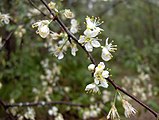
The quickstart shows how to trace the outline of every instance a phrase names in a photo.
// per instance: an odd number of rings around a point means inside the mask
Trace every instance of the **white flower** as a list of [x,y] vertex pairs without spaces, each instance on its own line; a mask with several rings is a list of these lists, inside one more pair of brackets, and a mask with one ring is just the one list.
[[112,55],[108,50],[108,49],[104,47],[102,50],[102,52],[101,56],[104,61],[108,61],[112,59],[113,56]]
[[105,66],[104,62],[100,62],[96,68],[95,67],[95,72],[102,72],[104,70]]
[[57,47],[54,52],[54,55],[60,60],[61,58],[62,60],[64,56],[63,49],[61,47]]
[[43,20],[38,22],[37,22],[32,25],[33,29],[34,27],[38,27],[38,30],[35,32],[38,34],[43,38],[45,38],[50,34],[50,30],[48,26],[51,22],[52,21],[47,20]]
[[51,1],[48,5],[50,9],[55,9],[56,3],[55,3]]
[[6,24],[9,24],[10,20],[11,17],[7,14],[1,14],[0,12],[0,21]]
[[85,120],[89,118],[90,118],[90,112],[91,111],[87,110],[83,112],[83,119]]
[[55,118],[55,120],[64,120],[63,116],[60,112]]
[[43,38],[45,38],[49,35],[50,31],[47,25],[43,25],[45,26],[39,26],[38,29],[37,33]]
[[2,87],[2,83],[0,81],[0,90]]
[[111,43],[108,43],[108,41],[109,37],[108,39],[107,37],[105,46],[102,46],[102,52],[101,56],[104,61],[108,61],[113,57],[111,53],[109,52],[115,52],[117,49],[117,45],[112,45],[113,40]]
[[91,17],[86,17],[87,30],[88,29],[94,30],[98,31],[98,34],[101,30],[102,31],[104,30],[98,27],[99,26],[104,22],[100,22],[100,19],[95,17],[89,18]]
[[78,32],[78,23],[76,19],[72,19],[71,22],[71,26],[70,31],[74,34]]
[[134,107],[133,109],[133,106],[127,101],[123,99],[122,100],[123,106],[125,110],[125,112],[124,113],[127,118],[128,118],[132,115],[135,115],[137,111]]
[[71,45],[71,54],[74,56],[76,56],[76,52],[78,51],[77,45],[76,44],[72,42]]
[[86,92],[93,93],[100,93],[100,91],[97,85],[93,83],[89,84],[88,84],[85,89]]
[[93,51],[93,47],[98,48],[96,47],[100,47],[100,43],[98,42],[98,38],[94,38],[98,35],[98,32],[94,30],[91,30],[87,29],[84,31],[84,35],[81,35],[79,40],[77,41],[80,43],[85,46],[85,47],[88,52],[92,52]]
[[107,84],[106,78],[110,77],[109,76],[109,72],[106,70],[104,70],[105,66],[103,62],[100,62],[96,68],[95,69],[94,76],[94,80],[95,84],[97,84],[99,86],[106,88],[108,87],[108,82]]
[[58,108],[54,106],[52,108],[48,110],[48,114],[51,116],[54,115],[52,116],[57,116],[58,114]]
[[113,104],[107,116],[107,119],[116,120],[120,120],[120,117],[116,108],[114,104]]
[[90,71],[94,71],[95,67],[95,65],[94,64],[90,64],[88,67],[89,72]]
[[24,115],[24,116],[26,119],[35,120],[35,112],[33,108],[28,107],[27,110],[27,111]]
[[63,13],[66,18],[73,18],[74,16],[74,14],[69,10],[71,9],[65,9],[64,13]]

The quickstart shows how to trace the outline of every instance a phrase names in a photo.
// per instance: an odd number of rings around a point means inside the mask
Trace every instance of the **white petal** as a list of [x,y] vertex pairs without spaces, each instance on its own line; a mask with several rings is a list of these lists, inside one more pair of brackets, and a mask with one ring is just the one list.
[[92,46],[88,41],[85,45],[85,47],[88,52],[92,52],[93,51],[93,47]]
[[98,48],[96,47],[100,47],[100,43],[96,40],[94,40],[91,42],[92,46]]
[[108,88],[108,84],[106,80],[102,80],[101,82],[100,80],[100,85],[99,86],[106,88]]
[[85,37],[86,36],[90,36],[92,32],[90,29],[86,29],[84,32]]
[[90,64],[88,67],[89,72],[90,71],[94,71],[95,67],[95,65],[94,64]]
[[99,83],[99,81],[96,77],[94,80],[94,83],[98,85]]
[[102,51],[102,55],[101,56],[104,61],[109,61],[112,57],[111,53],[107,50],[108,49],[104,47]]
[[59,60],[63,58],[64,56],[64,55],[61,51],[58,56],[58,58]]
[[109,76],[109,71],[105,70],[102,72],[102,76],[105,78],[108,78]]
[[39,26],[38,28],[39,34],[42,38],[45,38],[49,35],[50,31],[47,25],[43,26]]
[[81,35],[79,40],[77,41],[80,43],[84,43],[85,39],[85,36]]

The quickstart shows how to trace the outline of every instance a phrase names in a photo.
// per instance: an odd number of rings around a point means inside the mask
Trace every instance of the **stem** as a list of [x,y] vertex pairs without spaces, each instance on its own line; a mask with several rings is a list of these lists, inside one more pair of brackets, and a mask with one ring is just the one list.
[[13,107],[21,107],[36,106],[44,106],[49,105],[47,106],[52,105],[66,105],[73,106],[84,107],[88,107],[88,105],[78,104],[73,103],[69,102],[61,101],[57,101],[47,102],[41,101],[43,102],[29,102],[21,103],[7,104],[5,106],[6,108]]
[[[83,46],[79,43],[77,38],[71,33],[62,21],[58,16],[55,16],[55,15],[51,9],[50,9],[45,0],[40,0],[45,6],[48,10],[50,13],[50,14],[54,16],[54,20],[57,21],[57,22],[61,27],[68,35],[69,36],[85,51],[93,64],[97,65],[96,61],[95,60],[91,54],[91,53],[86,50],[84,46]],[[139,100],[138,99],[127,92],[119,86],[113,81],[109,78],[107,78],[107,81],[112,84],[112,85],[115,89],[120,91],[123,92],[123,93],[131,98],[142,106],[153,114],[156,118],[158,117],[158,113],[156,112],[148,106]]]

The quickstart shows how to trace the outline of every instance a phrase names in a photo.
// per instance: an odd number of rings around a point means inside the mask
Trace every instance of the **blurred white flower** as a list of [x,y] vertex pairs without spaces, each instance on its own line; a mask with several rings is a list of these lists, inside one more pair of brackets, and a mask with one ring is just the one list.
[[92,52],[93,51],[93,47],[97,48],[100,47],[100,43],[98,42],[98,38],[94,38],[98,35],[98,32],[95,30],[91,30],[87,29],[84,31],[84,35],[81,35],[79,40],[77,41],[80,43],[85,46],[85,47],[88,52]]
[[85,111],[84,111],[83,115],[83,119],[85,120],[89,118],[90,116],[90,112],[91,111],[87,110]]
[[52,108],[48,110],[48,114],[51,116],[54,115],[52,116],[57,116],[58,114],[58,108],[54,106]]
[[9,24],[10,20],[11,17],[7,14],[2,14],[0,11],[0,20],[2,23]]
[[127,101],[123,99],[122,98],[122,103],[125,110],[124,115],[125,113],[125,115],[128,119],[131,115],[135,115],[137,111],[134,107],[133,109],[133,106]]
[[71,22],[71,26],[70,31],[74,34],[78,32],[78,23],[76,19],[72,19]]
[[107,116],[107,119],[116,120],[120,120],[120,117],[116,108],[114,104],[113,104]]
[[24,115],[24,116],[26,119],[35,120],[35,112],[33,108],[28,107],[27,110],[27,111]]
[[66,18],[73,18],[74,16],[74,14],[69,10],[71,9],[65,9],[64,13],[63,13]]
[[108,43],[108,41],[109,37],[108,39],[107,37],[105,46],[101,46],[102,48],[102,52],[101,56],[104,61],[108,61],[113,57],[111,53],[109,52],[115,52],[117,49],[117,45],[112,45],[113,40],[111,43]]
[[55,118],[55,120],[64,120],[63,116],[60,112]]
[[50,30],[48,26],[51,22],[52,21],[47,20],[43,20],[38,22],[37,22],[32,25],[33,29],[34,27],[38,27],[38,30],[35,32],[38,34],[43,38],[45,38],[50,34]]
[[89,84],[88,84],[85,89],[86,92],[91,93],[100,93],[100,91],[97,85],[93,83]]
[[103,90],[102,94],[103,92],[102,97],[103,103],[105,103],[109,101],[110,99],[111,93],[109,91],[105,90]]

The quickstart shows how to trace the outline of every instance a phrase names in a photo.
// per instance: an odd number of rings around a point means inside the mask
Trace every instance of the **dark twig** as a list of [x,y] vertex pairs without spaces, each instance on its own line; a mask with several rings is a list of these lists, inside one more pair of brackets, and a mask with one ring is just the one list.
[[29,3],[36,9],[44,16],[48,16],[36,6],[32,0],[28,0]]
[[8,108],[13,107],[22,107],[37,106],[45,106],[48,105],[46,106],[53,105],[66,105],[70,106],[83,107],[88,107],[88,105],[78,104],[73,103],[69,102],[61,101],[57,101],[47,102],[41,101],[43,102],[31,102],[19,103],[11,104],[7,104],[4,106]]
[[[142,106],[153,114],[156,118],[158,117],[158,113],[153,110],[148,106],[139,100],[135,97],[130,94],[123,89],[117,85],[116,84],[116,83],[109,78],[106,79],[110,82],[109,83],[113,84],[111,85],[114,86],[115,89],[120,91],[122,92],[131,98]],[[87,54],[93,64],[97,65],[95,60],[91,54],[92,53],[90,53],[86,50],[84,46],[81,45],[78,41],[78,40],[68,29],[58,16],[57,16],[55,20],[56,20],[61,27],[68,35],[69,36],[84,50]],[[40,0],[45,6],[47,8],[51,15],[55,16],[55,15],[52,10],[51,10],[47,4],[44,0]]]
[[13,30],[11,33],[10,31],[10,33],[6,38],[2,40],[3,43],[0,49],[0,52],[6,44],[7,42],[11,37],[14,32]]

